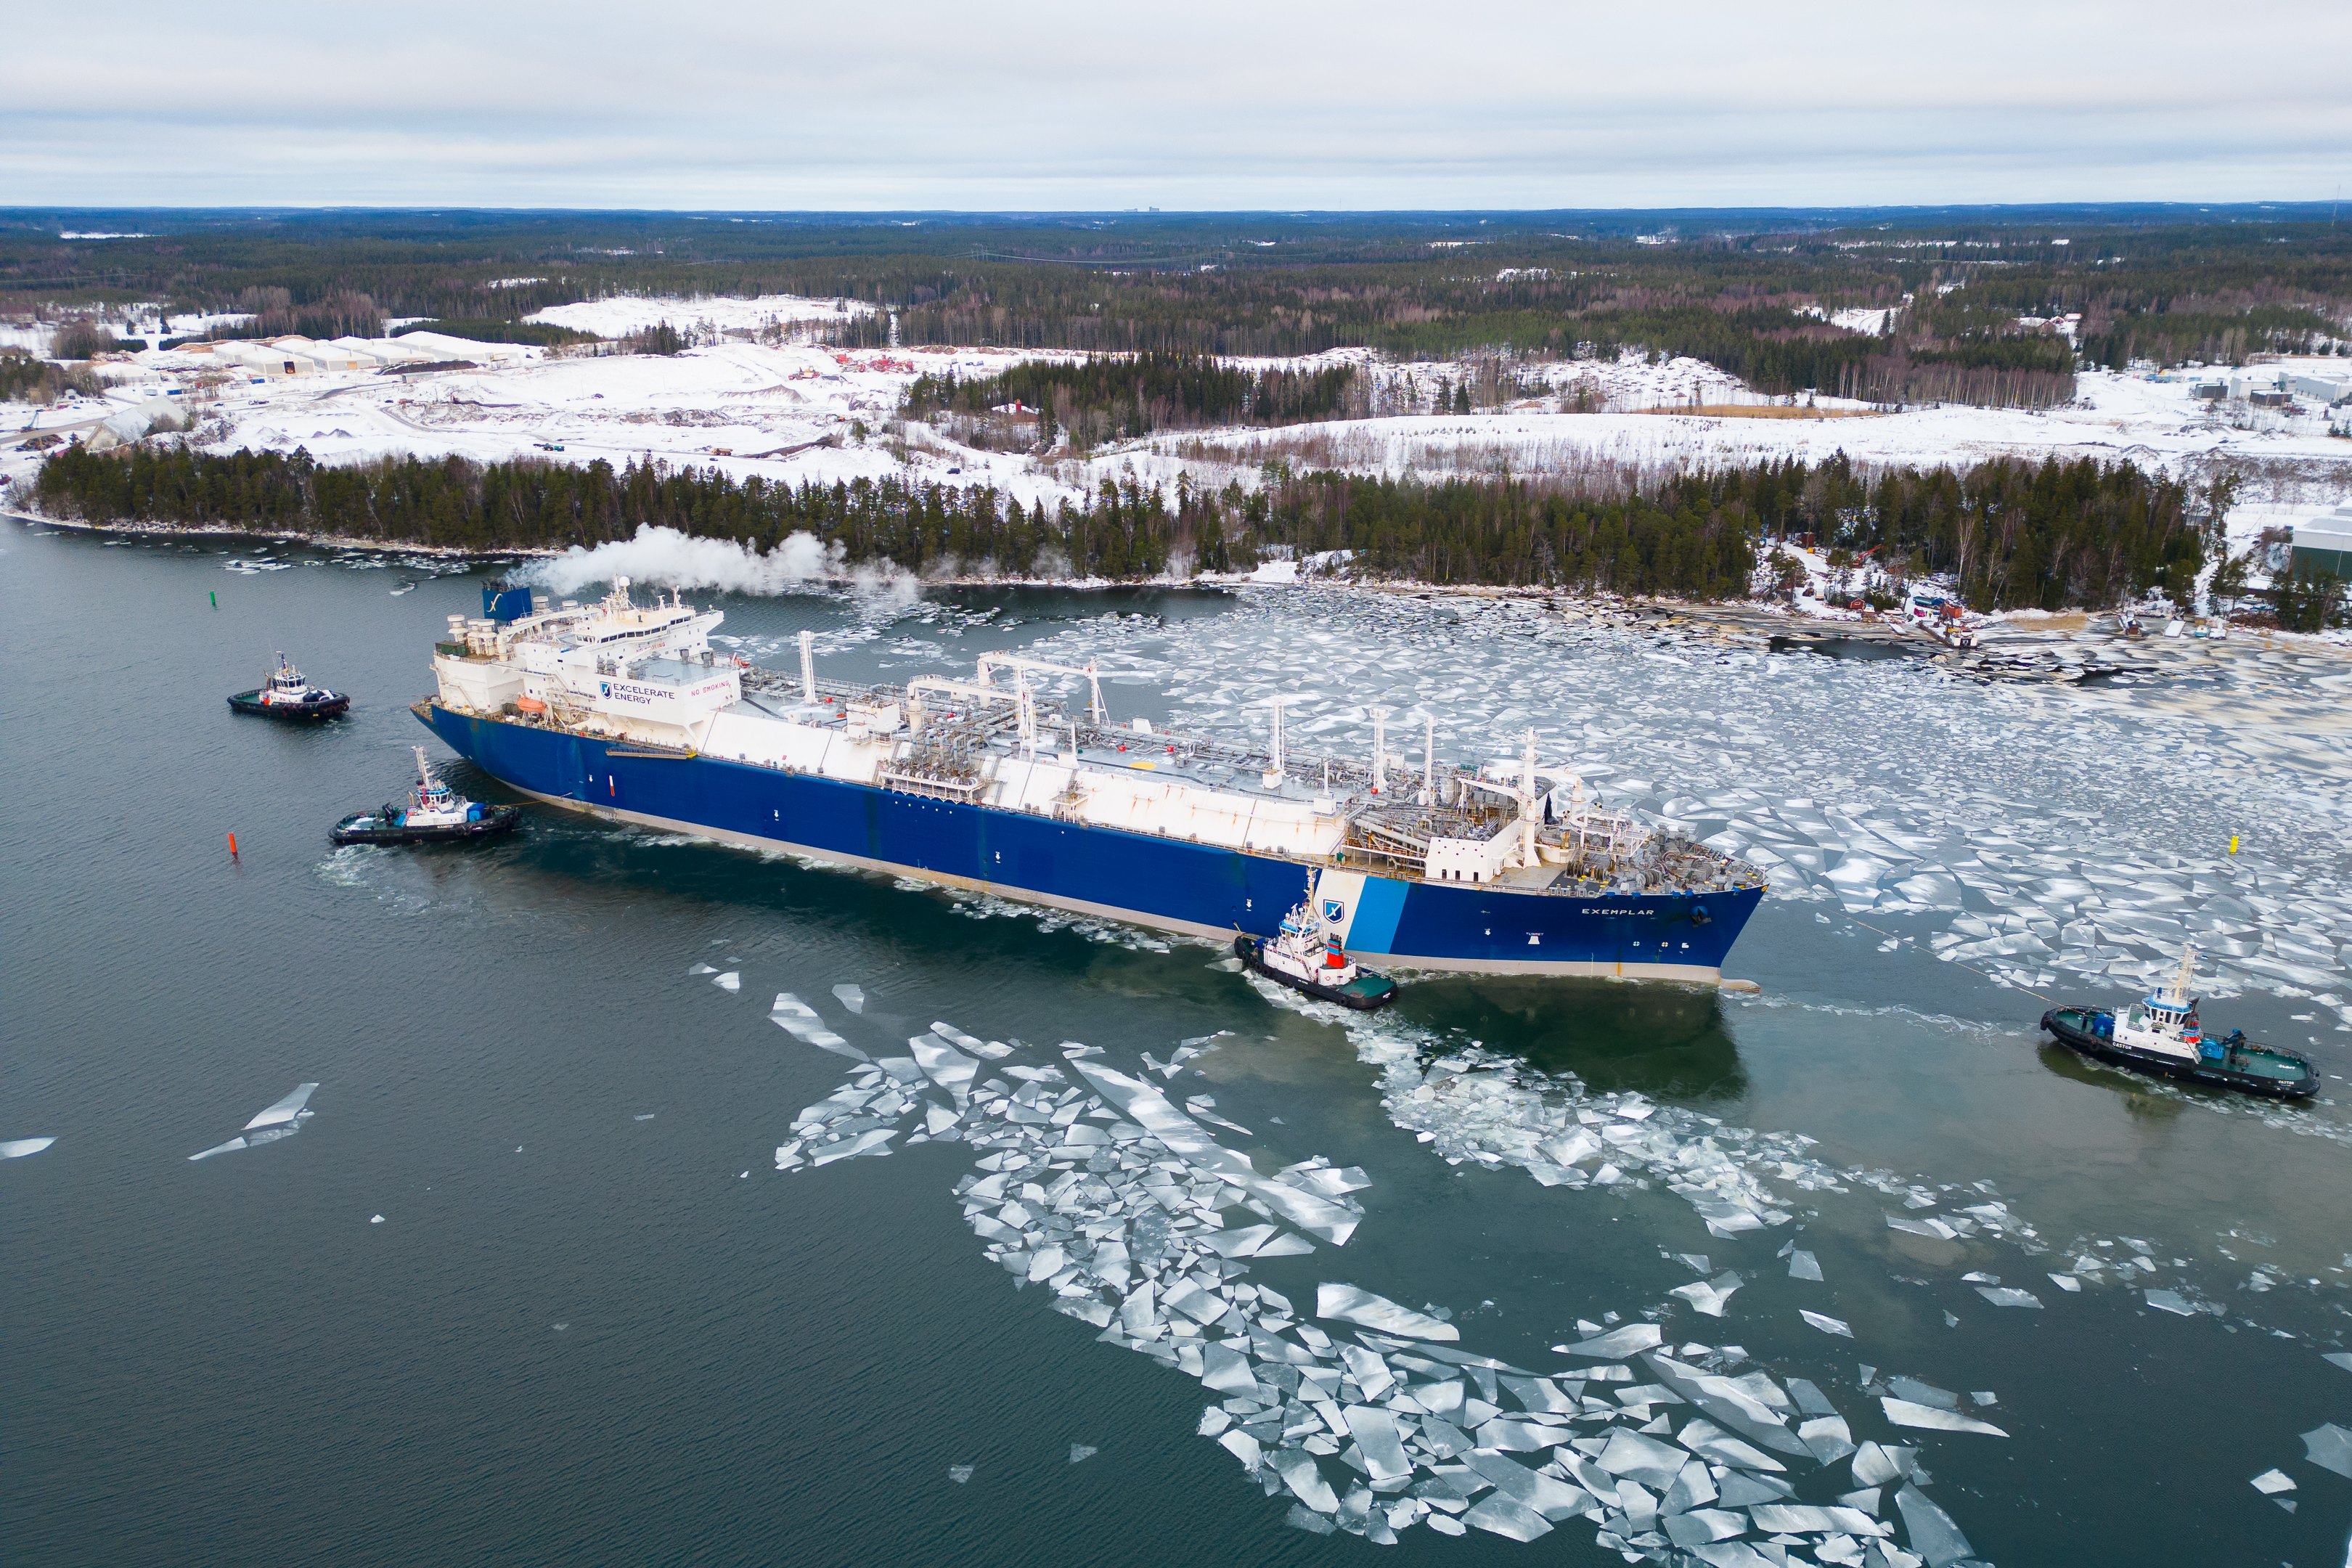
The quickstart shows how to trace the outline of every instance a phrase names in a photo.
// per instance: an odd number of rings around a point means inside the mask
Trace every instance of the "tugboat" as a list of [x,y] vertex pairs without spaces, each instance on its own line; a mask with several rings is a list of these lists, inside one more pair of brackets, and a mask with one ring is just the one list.
[[1236,956],[1248,970],[1316,998],[1360,1011],[1372,1011],[1394,1001],[1397,988],[1391,979],[1365,969],[1347,958],[1338,935],[1328,933],[1314,910],[1315,892],[1310,885],[1307,900],[1286,915],[1276,936],[1270,941],[1245,934],[1235,937],[1234,948]]
[[418,780],[404,808],[387,804],[376,811],[357,814],[339,821],[331,831],[331,840],[337,845],[370,844],[393,845],[476,841],[497,837],[514,829],[520,819],[520,807],[509,805],[485,805],[467,800],[432,774],[423,747],[415,747]]
[[2221,1037],[2206,1035],[2198,1016],[2198,1001],[2189,992],[2197,950],[2192,946],[2186,950],[2179,970],[2171,982],[2118,1016],[2107,1011],[2080,1007],[2057,1007],[2043,1014],[2041,1026],[2063,1045],[2108,1063],[2153,1075],[2211,1084],[2273,1099],[2298,1100],[2312,1098],[2320,1083],[2310,1062],[2296,1053],[2248,1042],[2241,1029]]
[[234,710],[285,720],[320,720],[342,716],[351,705],[349,696],[311,685],[281,652],[278,656],[278,663],[259,689],[229,696],[226,700]]

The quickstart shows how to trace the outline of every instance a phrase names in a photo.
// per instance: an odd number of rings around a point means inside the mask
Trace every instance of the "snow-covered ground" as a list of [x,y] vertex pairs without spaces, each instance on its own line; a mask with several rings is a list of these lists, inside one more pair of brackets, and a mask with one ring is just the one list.
[[[1640,356],[1504,366],[1511,405],[1479,414],[1402,413],[1276,428],[1168,433],[1078,458],[972,451],[919,426],[897,441],[885,433],[911,380],[926,372],[984,377],[1030,354],[998,349],[840,350],[729,340],[726,334],[844,319],[868,307],[851,301],[768,296],[753,299],[612,298],[555,308],[534,318],[613,336],[666,321],[706,342],[677,356],[591,356],[440,341],[433,352],[480,359],[479,368],[421,374],[358,369],[269,375],[182,350],[105,363],[110,405],[0,405],[0,471],[26,471],[37,458],[14,447],[7,431],[87,431],[121,406],[171,395],[197,419],[193,439],[208,450],[304,448],[325,462],[352,462],[400,454],[566,461],[653,459],[795,482],[894,475],[960,485],[991,484],[1027,500],[1081,497],[1111,475],[1162,483],[1255,484],[1267,460],[1390,474],[1659,477],[1682,469],[1843,454],[1862,464],[1964,464],[1998,456],[2096,458],[2183,472],[2217,458],[2252,465],[2232,534],[2324,511],[2352,497],[2352,409],[2293,413],[2197,400],[2198,374],[2084,374],[2074,405],[2042,412],[1944,405],[1884,413],[1828,398],[1809,411],[1780,405],[1702,362]],[[1433,408],[1440,395],[1482,375],[1477,361],[1384,363],[1356,349],[1299,358],[1238,361],[1249,370],[1362,363],[1371,373],[1375,409]],[[1673,412],[1748,405],[1753,416]],[[2347,362],[2322,358],[2307,368],[2341,374]]]
[[782,327],[837,324],[873,311],[874,307],[852,300],[772,295],[753,298],[728,297],[676,298],[665,297],[616,296],[550,308],[527,319],[614,339],[666,322],[682,332],[702,328],[704,336],[718,336],[732,331],[760,333]]
[[[1601,413],[1575,414],[1523,406],[1505,412],[1322,422],[1272,429],[1157,437],[1149,445],[1155,452],[1222,458],[1248,467],[1276,456],[1393,475],[1510,472],[1525,476],[1611,465],[1652,474],[1791,457],[1818,461],[1841,452],[1858,462],[1889,464],[1968,463],[2000,456],[2095,458],[2178,470],[2197,460],[2228,458],[2306,461],[2338,469],[2336,500],[2352,491],[2352,440],[2327,435],[2330,416],[2316,412],[2293,416],[2269,410],[2223,413],[2192,396],[2196,378],[2185,374],[2158,378],[2098,371],[2083,374],[2074,405],[2049,411],[2003,410],[1949,405],[1881,414],[1833,399],[1818,400],[1824,418],[1722,416],[1629,410],[1766,402],[1761,395],[1697,362],[1678,359],[1650,366],[1629,355],[1612,364],[1569,362],[1548,367],[1552,385],[1563,388],[1590,374],[1604,395]],[[2341,359],[2310,362],[2341,374]],[[2336,427],[2352,426],[2352,414],[2338,413]]]
[[[498,344],[510,362],[466,370],[392,375],[370,370],[254,377],[240,370],[221,385],[219,371],[185,353],[147,354],[135,367],[113,363],[108,406],[79,398],[44,407],[0,405],[0,431],[86,431],[118,407],[180,391],[197,424],[192,438],[207,451],[305,449],[323,462],[350,463],[404,454],[498,461],[533,455],[565,462],[656,460],[797,483],[904,475],[957,484],[992,483],[1027,500],[1075,493],[1022,455],[977,453],[918,429],[899,458],[881,433],[916,374],[950,370],[964,377],[996,374],[1018,357],[1010,351],[849,351],[729,342],[672,356],[566,357]],[[37,455],[0,450],[0,468],[30,469]]]

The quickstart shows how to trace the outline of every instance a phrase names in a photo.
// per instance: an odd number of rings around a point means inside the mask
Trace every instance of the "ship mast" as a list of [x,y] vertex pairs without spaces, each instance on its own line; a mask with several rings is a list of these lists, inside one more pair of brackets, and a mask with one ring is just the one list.
[[2191,942],[2185,947],[2180,965],[2168,988],[2158,1000],[2168,1007],[2184,1008],[2189,1005],[2191,982],[2197,950]]

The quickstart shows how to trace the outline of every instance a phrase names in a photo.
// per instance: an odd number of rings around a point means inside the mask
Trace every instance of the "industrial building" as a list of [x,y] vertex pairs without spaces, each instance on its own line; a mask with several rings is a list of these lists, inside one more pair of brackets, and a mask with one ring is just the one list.
[[2288,569],[2291,575],[2305,576],[2330,574],[2352,583],[2352,501],[2323,517],[2293,526]]

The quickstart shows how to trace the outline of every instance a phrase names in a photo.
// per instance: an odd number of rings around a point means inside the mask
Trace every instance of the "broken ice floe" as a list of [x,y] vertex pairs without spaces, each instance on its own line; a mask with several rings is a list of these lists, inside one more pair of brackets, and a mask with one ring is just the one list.
[[[1018,1286],[1041,1285],[1056,1310],[1200,1382],[1214,1398],[1198,1423],[1268,1494],[1290,1500],[1289,1522],[1319,1532],[1345,1531],[1384,1544],[1418,1523],[1447,1535],[1475,1530],[1528,1542],[1574,1518],[1591,1521],[1601,1544],[1636,1554],[1680,1550],[1708,1564],[1775,1561],[1726,1553],[1744,1536],[1759,1533],[1843,1564],[1848,1543],[1872,1541],[1889,1568],[1910,1560],[1873,1510],[1798,1502],[1791,1464],[1823,1465],[1856,1452],[1845,1422],[1813,1384],[1741,1368],[1744,1353],[1692,1347],[1670,1356],[1657,1324],[1588,1325],[1569,1369],[1546,1374],[1460,1350],[1456,1325],[1350,1283],[1322,1282],[1309,1321],[1280,1292],[1250,1280],[1248,1259],[1346,1244],[1359,1223],[1365,1173],[1313,1158],[1268,1175],[1214,1139],[1153,1084],[1066,1048],[1062,1064],[978,1067],[976,1037],[935,1023],[919,1056],[859,1065],[843,1089],[799,1114],[777,1163],[790,1171],[876,1152],[899,1131],[971,1143],[979,1167],[956,1184],[968,1223]],[[1856,1480],[1874,1487],[1911,1476],[1908,1450],[1871,1447],[1873,1465],[1856,1461]],[[1960,1540],[1942,1514],[1903,1511],[1916,1542]],[[1623,1363],[1646,1352],[1645,1382]],[[1720,1276],[1706,1283],[1727,1296],[1737,1283]]]
[[1701,1315],[1722,1317],[1730,1296],[1742,1286],[1741,1277],[1735,1272],[1727,1272],[1714,1279],[1693,1282],[1672,1289],[1669,1293],[1688,1302]]
[[955,1465],[949,1468],[948,1478],[954,1484],[965,1484],[971,1480],[974,1473],[974,1467],[971,1465]]
[[2352,1479],[2352,1433],[2334,1424],[2324,1424],[2318,1427],[2301,1435],[2306,1448],[2306,1458],[2310,1463]]
[[858,1061],[870,1061],[868,1056],[825,1026],[814,1009],[789,992],[777,994],[770,1015],[771,1020],[801,1041]]
[[1096,1447],[1073,1443],[1069,1447],[1067,1462],[1074,1465],[1082,1462],[1097,1454],[1100,1450]]
[[1663,1332],[1654,1323],[1632,1324],[1572,1344],[1552,1346],[1555,1353],[1610,1360],[1621,1360],[1641,1351],[1656,1347],[1663,1342]]
[[2296,1489],[2296,1483],[2281,1470],[2273,1468],[2252,1479],[2250,1484],[2257,1490],[2266,1495],[2273,1495]]
[[1689,1203],[1712,1234],[1727,1237],[1788,1223],[1793,1216],[1767,1181],[1783,1182],[1799,1190],[1846,1191],[1837,1173],[1809,1155],[1810,1138],[1740,1128],[1684,1108],[1658,1104],[1635,1092],[1594,1093],[1572,1075],[1546,1073],[1511,1057],[1472,1044],[1459,1044],[1382,1016],[1347,1015],[1332,1017],[1347,1028],[1360,1058],[1378,1068],[1383,1104],[1397,1125],[1417,1135],[1448,1163],[1519,1167],[1544,1185],[1574,1188],[1657,1183]]
[[244,1131],[249,1132],[257,1129],[285,1125],[294,1122],[303,1112],[310,1097],[320,1086],[316,1082],[301,1083],[279,1100],[257,1112],[245,1125]]
[[55,1137],[37,1137],[0,1142],[0,1159],[16,1159],[37,1153],[50,1147],[57,1141]]
[[1799,1249],[1790,1251],[1788,1262],[1788,1277],[1797,1279],[1821,1282],[1823,1279],[1819,1264],[1814,1254],[1809,1251]]
[[295,1135],[302,1123],[315,1114],[307,1109],[308,1101],[320,1086],[317,1082],[304,1082],[274,1103],[255,1113],[237,1137],[190,1155],[189,1161],[199,1161],[219,1154],[251,1148]]
[[1321,1319],[1352,1322],[1388,1333],[1433,1341],[1456,1342],[1461,1335],[1453,1325],[1350,1285],[1325,1283],[1318,1286],[1316,1315]]
[[730,972],[716,974],[711,983],[719,988],[731,993],[739,991],[740,986],[740,972]]
[[1853,1337],[1850,1327],[1846,1321],[1828,1315],[1807,1310],[1800,1310],[1800,1317],[1809,1325],[1824,1332],[1850,1339]]
[[861,987],[854,984],[841,984],[832,987],[832,993],[844,1007],[853,1014],[862,1014],[866,997]]
[[1895,1425],[1908,1427],[2007,1436],[2006,1430],[1939,1405],[1923,1404],[1890,1395],[1881,1396],[1881,1405],[1887,1420]]
[[2016,1288],[1980,1285],[1976,1288],[1979,1294],[1993,1305],[2000,1307],[2040,1309],[2042,1303],[2030,1292]]

